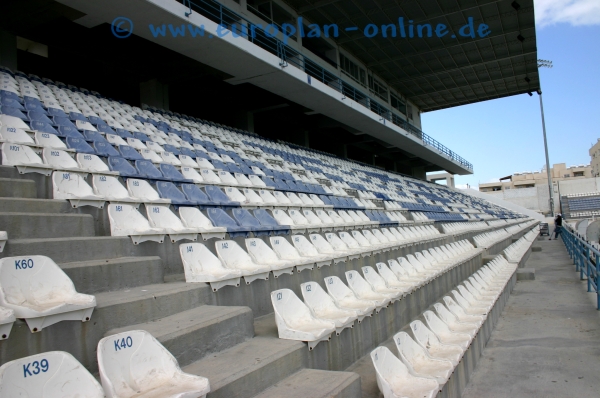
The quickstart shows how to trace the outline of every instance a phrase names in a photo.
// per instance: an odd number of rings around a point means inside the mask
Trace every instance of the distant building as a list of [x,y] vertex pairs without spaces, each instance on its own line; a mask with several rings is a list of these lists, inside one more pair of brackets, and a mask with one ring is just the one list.
[[[546,169],[538,172],[524,172],[518,173],[502,178],[497,182],[479,184],[479,192],[488,192],[503,191],[511,189],[532,188],[541,185],[547,186],[548,180]],[[593,167],[589,165],[582,165],[566,167],[566,163],[555,164],[551,169],[551,173],[553,182],[576,179],[590,178],[595,176],[592,171]],[[598,155],[597,162],[600,163],[600,155]],[[596,146],[600,149],[600,141]]]
[[600,175],[600,139],[598,139],[597,143],[592,146],[589,151],[589,154],[591,158],[591,162],[592,176],[595,177],[599,177]]

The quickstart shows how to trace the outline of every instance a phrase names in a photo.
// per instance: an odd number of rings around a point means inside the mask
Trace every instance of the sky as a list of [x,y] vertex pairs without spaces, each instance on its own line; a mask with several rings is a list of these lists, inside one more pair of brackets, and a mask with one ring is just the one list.
[[[553,61],[553,68],[540,68],[540,75],[548,140],[550,165],[563,162],[569,165],[590,164],[589,148],[600,138],[600,0],[535,0],[536,26],[538,58]],[[477,189],[478,184],[497,181],[501,178],[518,172],[539,171],[545,166],[545,159],[539,97],[535,92],[533,97],[525,94],[421,114],[423,131],[431,136],[474,165],[474,175],[456,177],[457,188],[465,188],[468,183],[471,188]]]

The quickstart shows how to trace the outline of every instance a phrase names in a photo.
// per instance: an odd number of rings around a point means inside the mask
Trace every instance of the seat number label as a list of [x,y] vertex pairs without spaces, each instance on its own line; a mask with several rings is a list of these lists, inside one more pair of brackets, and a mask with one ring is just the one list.
[[37,375],[43,372],[44,373],[49,370],[49,363],[47,359],[43,359],[40,361],[36,361],[23,365],[24,378],[31,376]]

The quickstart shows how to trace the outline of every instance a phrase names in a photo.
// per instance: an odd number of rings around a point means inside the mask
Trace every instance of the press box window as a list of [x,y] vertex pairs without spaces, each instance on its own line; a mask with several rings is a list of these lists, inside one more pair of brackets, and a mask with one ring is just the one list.
[[391,106],[395,109],[399,111],[404,115],[406,115],[406,105],[404,101],[393,94],[391,94]]
[[379,81],[372,76],[369,76],[369,87],[371,90],[371,92],[387,102],[388,102],[388,92],[386,87]]
[[366,84],[365,77],[366,76],[365,71],[356,64],[340,53],[340,64],[342,71],[346,73],[355,80],[364,85]]

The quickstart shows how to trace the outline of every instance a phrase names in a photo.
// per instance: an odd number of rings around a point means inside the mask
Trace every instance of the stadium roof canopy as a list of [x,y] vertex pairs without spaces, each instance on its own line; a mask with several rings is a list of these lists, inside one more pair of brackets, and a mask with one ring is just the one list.
[[[337,43],[367,65],[376,74],[396,90],[404,95],[424,112],[535,91],[540,88],[537,64],[537,51],[533,0],[284,0],[311,23],[322,25],[335,23],[341,28]],[[390,33],[386,39],[380,34],[372,38],[365,37],[362,29],[355,31],[345,31],[345,27],[364,27],[371,23],[380,26],[388,24],[398,24],[399,17],[403,17],[406,27],[411,19],[414,25],[430,23],[434,30],[439,23],[446,25],[450,32],[458,32],[472,16],[475,29],[482,23],[488,25],[491,32],[487,37],[460,37],[452,38],[450,33],[439,39],[434,33],[432,38],[392,38]]]

